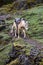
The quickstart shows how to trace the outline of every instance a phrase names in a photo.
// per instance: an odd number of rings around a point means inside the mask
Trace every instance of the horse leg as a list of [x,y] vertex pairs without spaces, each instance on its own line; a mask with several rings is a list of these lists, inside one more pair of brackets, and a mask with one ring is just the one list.
[[13,28],[10,32],[11,36],[13,36],[14,35],[13,30]]
[[16,29],[15,32],[15,38],[17,36],[16,33]]
[[19,37],[19,28],[18,30],[18,39]]
[[26,33],[24,29],[23,31],[24,35],[24,39],[26,37]]

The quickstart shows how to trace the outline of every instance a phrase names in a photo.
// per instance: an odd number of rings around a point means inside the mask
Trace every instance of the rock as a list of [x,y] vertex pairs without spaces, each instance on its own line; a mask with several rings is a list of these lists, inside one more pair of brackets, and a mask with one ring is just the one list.
[[40,54],[41,54],[40,50],[38,48],[34,47],[33,49],[32,47],[30,54],[30,58],[33,59],[34,63],[34,65],[39,65],[39,63],[41,60]]
[[37,48],[35,47],[31,49],[30,55],[34,57],[38,56],[40,54],[40,50]]
[[[9,55],[11,61],[16,59],[17,57],[19,61],[19,64],[17,65],[39,65],[39,63],[41,60],[40,54],[40,50],[39,49],[35,47],[31,49],[30,55],[28,56],[23,52],[21,47],[17,46],[15,46],[13,45],[11,50],[8,55]],[[6,63],[9,63],[9,58],[7,61],[6,59]]]
[[24,54],[21,54],[19,57],[19,58],[21,65],[33,65],[30,59],[31,58],[27,58],[29,57]]
[[5,65],[9,63],[10,63],[11,59],[10,61],[10,58],[9,58],[5,60]]
[[13,45],[11,50],[8,55],[10,55],[8,56],[12,59],[16,59],[20,54],[21,53],[22,53],[21,49],[19,49],[15,47],[13,46],[15,45]]
[[37,57],[34,59],[34,63],[38,65],[40,64],[38,63],[42,61],[42,58],[41,57]]
[[15,46],[12,46],[12,48],[8,55],[10,55],[8,56],[12,59],[14,59],[18,56],[17,53],[18,51],[13,47]]

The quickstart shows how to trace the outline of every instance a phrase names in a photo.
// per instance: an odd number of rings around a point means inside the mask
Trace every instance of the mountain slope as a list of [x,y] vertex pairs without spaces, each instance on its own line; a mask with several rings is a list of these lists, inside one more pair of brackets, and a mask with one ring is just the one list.
[[21,10],[27,9],[33,7],[38,4],[42,4],[43,2],[43,0],[0,0],[0,13],[8,13],[12,11],[14,12],[18,10],[20,10],[23,9]]

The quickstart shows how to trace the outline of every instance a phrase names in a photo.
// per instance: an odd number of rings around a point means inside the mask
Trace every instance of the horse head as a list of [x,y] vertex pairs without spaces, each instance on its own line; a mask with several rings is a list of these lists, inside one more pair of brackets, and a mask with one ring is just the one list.
[[26,21],[25,24],[25,29],[28,30],[28,21]]
[[28,21],[27,21],[23,18],[21,18],[21,21],[24,21],[22,22],[26,30],[28,30]]

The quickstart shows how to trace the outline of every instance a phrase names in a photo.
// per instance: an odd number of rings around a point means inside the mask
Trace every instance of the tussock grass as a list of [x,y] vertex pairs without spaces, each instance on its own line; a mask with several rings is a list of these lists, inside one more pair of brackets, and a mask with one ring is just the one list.
[[9,58],[8,54],[10,51],[12,47],[12,44],[11,43],[7,45],[2,47],[1,49],[0,47],[0,65],[4,65],[5,61],[5,60]]

